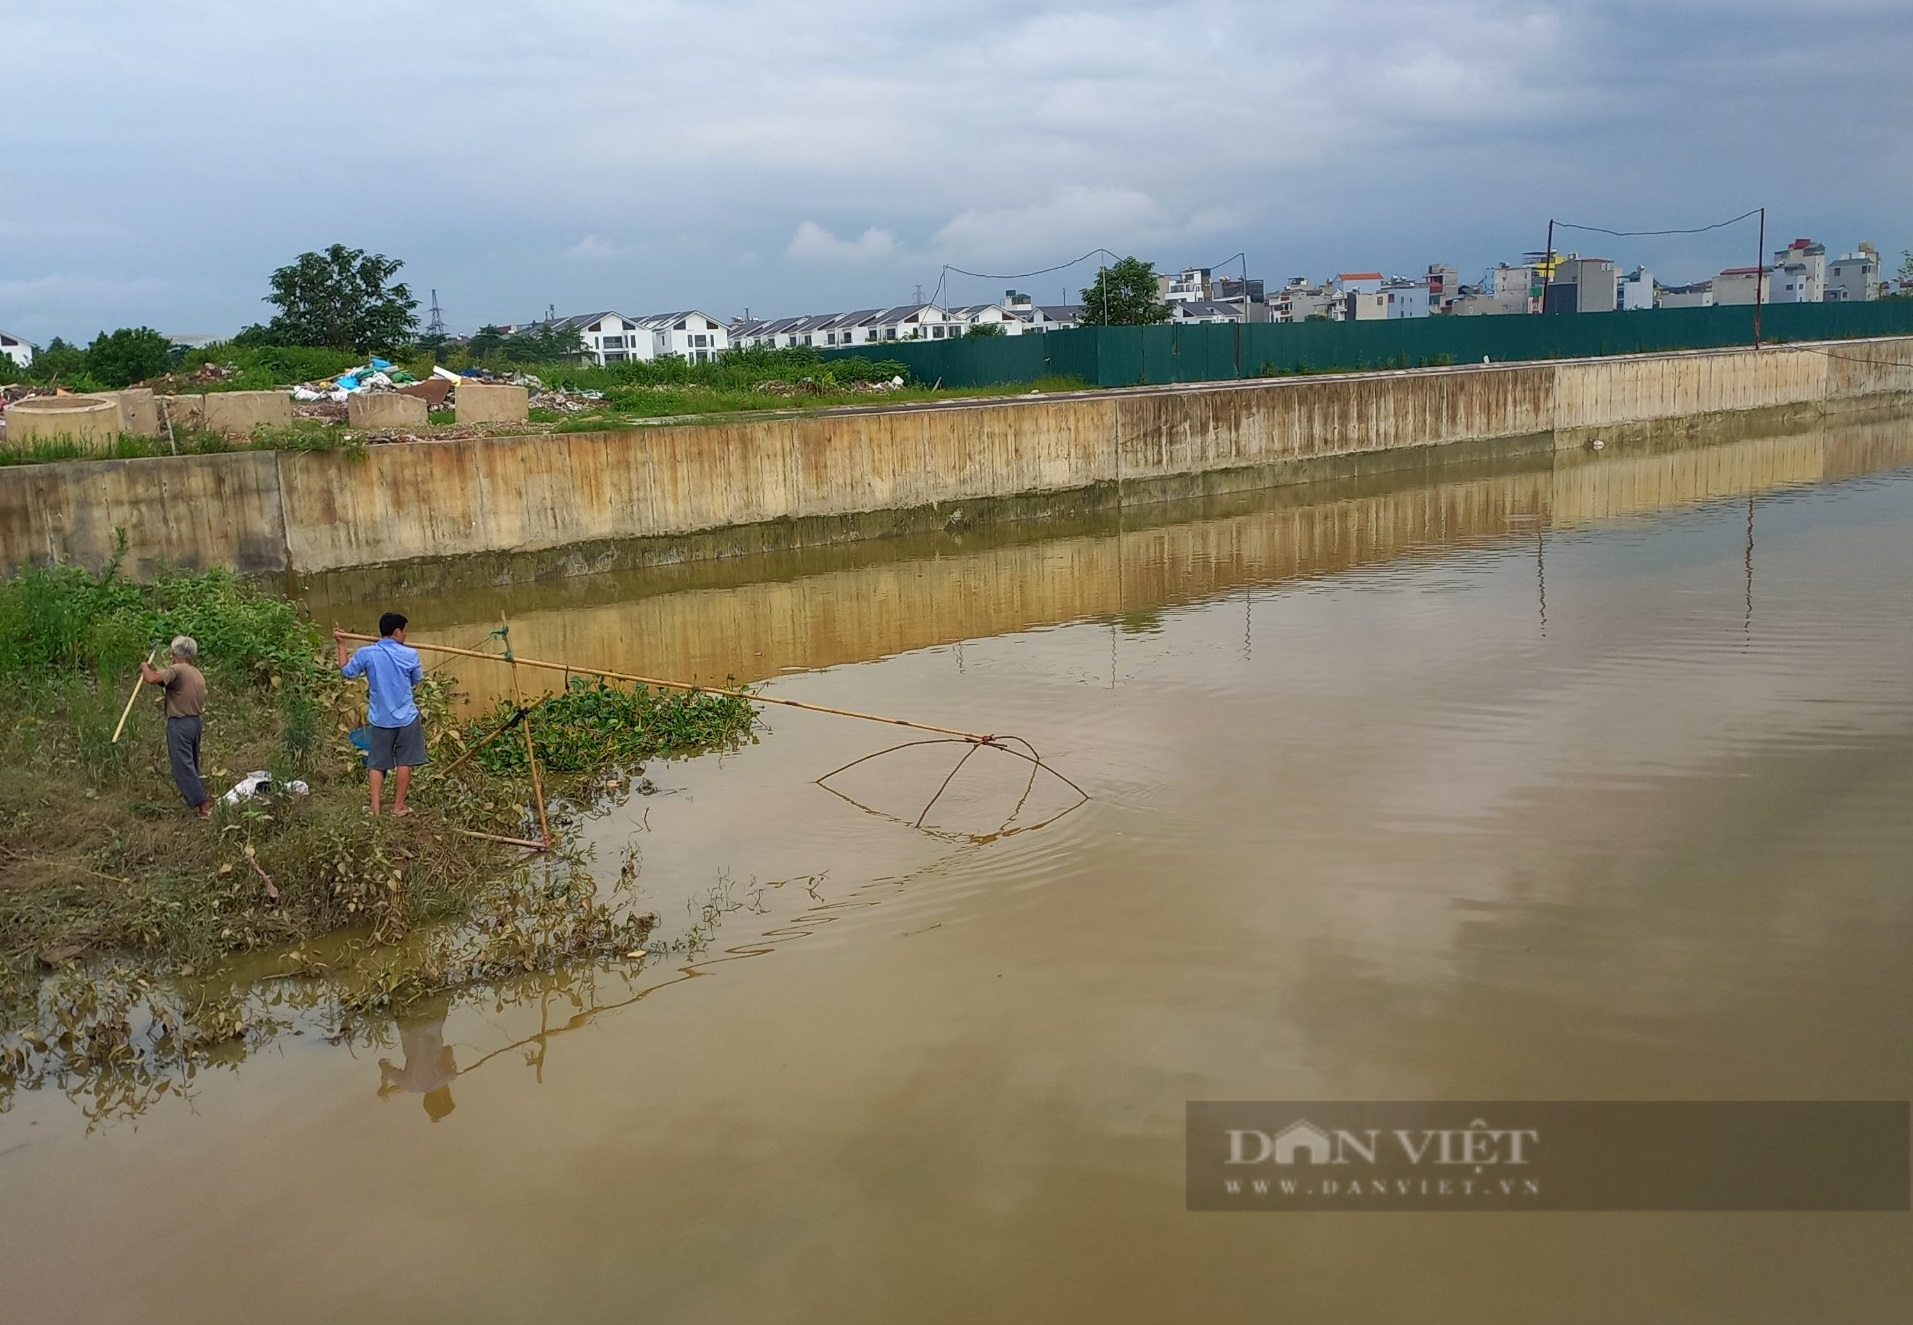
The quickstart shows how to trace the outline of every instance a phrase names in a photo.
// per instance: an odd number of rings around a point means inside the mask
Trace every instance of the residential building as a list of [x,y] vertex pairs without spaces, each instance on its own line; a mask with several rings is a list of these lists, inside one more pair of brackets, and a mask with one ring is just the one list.
[[1770,269],[1763,267],[1738,267],[1723,270],[1712,282],[1713,303],[1718,306],[1727,305],[1750,305],[1756,302],[1757,291],[1760,302],[1771,302],[1772,274]]
[[29,366],[33,357],[33,346],[23,338],[0,331],[0,357],[5,357],[21,368]]
[[552,318],[528,324],[514,324],[497,328],[506,334],[575,331],[583,343],[586,356],[598,366],[630,360],[648,360],[653,357],[651,335],[637,320],[611,310],[591,314]]
[[[1826,251],[1824,245],[1805,238],[1795,239],[1787,248],[1774,253],[1774,266],[1776,270],[1776,297],[1782,302],[1823,302],[1826,279]],[[1788,286],[1798,297],[1780,298],[1781,286]],[[1790,280],[1780,277],[1778,273],[1795,270]]]
[[1430,314],[1430,297],[1426,280],[1416,281],[1403,278],[1394,278],[1383,283],[1378,293],[1382,299],[1386,319],[1425,318]]
[[1864,242],[1857,251],[1848,253],[1827,263],[1824,299],[1831,302],[1855,302],[1876,300],[1880,293],[1880,262],[1878,253]]
[[1336,317],[1333,308],[1342,302],[1338,293],[1331,285],[1314,285],[1305,277],[1293,277],[1268,302],[1270,320],[1277,322],[1302,322],[1314,317]]
[[1241,321],[1243,317],[1243,304],[1236,302],[1186,299],[1171,303],[1171,322],[1178,324],[1199,323],[1226,323],[1231,324]]
[[1490,270],[1484,280],[1484,292],[1489,306],[1481,311],[1507,314],[1535,313],[1540,311],[1543,292],[1541,274],[1534,265],[1513,266],[1503,263]]
[[967,334],[970,329],[981,326],[995,325],[1000,328],[1000,335],[1021,335],[1026,328],[1025,319],[1004,304],[985,304],[979,305],[954,307],[948,310],[950,316],[964,328],[959,334]]
[[1819,291],[1809,264],[1795,262],[1777,266],[1771,270],[1768,302],[1787,303],[1820,302],[1815,296]]
[[1461,285],[1458,269],[1440,264],[1430,264],[1425,278],[1429,313],[1447,313],[1456,299],[1461,295]]
[[1631,311],[1654,308],[1656,304],[1656,284],[1653,277],[1642,267],[1638,267],[1620,279],[1617,285],[1617,308],[1622,311]]
[[1618,303],[1619,272],[1616,264],[1606,259],[1571,256],[1558,260],[1547,287],[1545,312],[1554,313],[1587,313],[1615,311]]
[[636,320],[648,335],[649,352],[641,356],[648,359],[671,356],[683,358],[692,363],[710,362],[730,347],[728,326],[708,314],[695,309],[642,316]]
[[1211,299],[1211,270],[1206,268],[1184,268],[1178,277],[1170,277],[1165,274],[1158,276],[1158,298],[1172,304],[1185,301],[1206,301]]
[[1215,301],[1233,302],[1242,300],[1245,293],[1250,303],[1263,303],[1266,298],[1264,281],[1259,278],[1247,278],[1236,276],[1215,277],[1211,283],[1211,296]]
[[1708,280],[1680,286],[1665,286],[1660,288],[1657,307],[1664,308],[1712,307],[1715,302],[1714,281]]
[[1338,320],[1350,321],[1385,320],[1388,315],[1387,297],[1379,288],[1372,291],[1357,288],[1346,291],[1342,298],[1342,315]]
[[1020,312],[1025,321],[1025,331],[1042,332],[1075,328],[1081,324],[1082,306],[1069,304],[1055,305],[1031,306]]

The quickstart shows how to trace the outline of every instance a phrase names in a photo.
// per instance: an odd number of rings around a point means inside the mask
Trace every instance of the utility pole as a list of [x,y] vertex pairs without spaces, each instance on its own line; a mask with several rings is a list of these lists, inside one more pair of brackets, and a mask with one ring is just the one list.
[[1548,228],[1546,246],[1543,253],[1540,270],[1541,278],[1541,303],[1539,311],[1545,313],[1547,291],[1551,281],[1553,266],[1552,238],[1554,230],[1554,219],[1550,218]]
[[1753,336],[1753,346],[1757,351],[1761,346],[1761,312],[1763,288],[1765,279],[1765,247],[1764,234],[1765,210],[1764,206],[1759,209],[1759,220],[1757,246],[1757,261],[1755,265],[1755,290]]
[[446,331],[438,298],[435,287],[431,292],[432,301],[429,311],[430,319],[426,329],[428,334],[437,337],[445,337]]

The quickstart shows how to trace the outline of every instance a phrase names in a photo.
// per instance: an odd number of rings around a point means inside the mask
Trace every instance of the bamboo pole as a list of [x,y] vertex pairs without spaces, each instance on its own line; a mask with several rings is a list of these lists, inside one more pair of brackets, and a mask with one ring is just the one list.
[[[111,743],[117,744],[142,687],[146,683],[143,674],[136,681],[115,729]],[[157,647],[149,651],[146,662],[149,666],[157,654]]]
[[[973,733],[924,723],[762,694],[675,681],[565,663],[514,656],[511,663],[560,672],[571,672],[668,689],[730,697],[753,703],[771,704],[931,732],[983,744],[996,744],[995,735]],[[457,647],[411,642],[408,647],[443,654],[497,662],[507,661],[502,655]],[[370,641],[376,637],[346,632],[347,639]]]
[[539,851],[549,850],[549,844],[472,830],[462,829],[453,829],[452,831],[461,835],[484,840],[519,846]]
[[501,625],[504,629],[506,652],[516,706],[525,713],[522,725],[535,805],[543,842],[542,850],[548,850],[552,841],[546,814],[546,808],[529,713],[526,709],[518,671],[518,663],[510,648],[508,621],[501,612]]

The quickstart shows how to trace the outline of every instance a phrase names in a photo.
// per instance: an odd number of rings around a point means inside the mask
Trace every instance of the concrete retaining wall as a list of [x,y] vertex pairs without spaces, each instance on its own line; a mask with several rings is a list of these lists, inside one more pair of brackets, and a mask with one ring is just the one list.
[[189,568],[226,567],[247,575],[287,570],[285,528],[275,453],[241,453],[18,466],[0,469],[0,557],[8,574],[30,563],[65,562],[97,571],[113,556],[116,530],[125,529],[127,540],[126,572],[147,579],[166,566]]
[[[199,537],[141,524],[132,558],[318,572],[446,557],[520,553],[751,528],[795,530],[782,544],[835,541],[886,531],[883,512],[931,512],[940,522],[1032,513],[1031,495],[1102,494],[1101,500],[1147,500],[1411,466],[1494,447],[1572,445],[1604,430],[1650,430],[1702,418],[1780,411],[1826,414],[1913,391],[1913,341],[1899,339],[1794,347],[1268,380],[843,412],[777,420],[375,447],[361,457],[319,452],[128,461],[124,510],[159,511],[184,484],[215,503],[228,523]],[[115,518],[67,514],[98,498],[80,465],[0,472],[0,570],[50,555],[36,530],[63,529],[56,554],[94,565],[109,555]],[[223,465],[268,464],[218,479]],[[684,555],[720,555],[725,548],[711,542]]]

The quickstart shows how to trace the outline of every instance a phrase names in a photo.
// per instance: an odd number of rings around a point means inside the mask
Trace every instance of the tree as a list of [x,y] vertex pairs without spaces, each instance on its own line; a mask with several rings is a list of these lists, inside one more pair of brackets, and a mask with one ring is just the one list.
[[37,350],[29,366],[31,377],[43,383],[68,382],[86,370],[86,351],[55,336],[46,346]]
[[506,338],[506,334],[499,326],[488,324],[481,327],[469,340],[467,349],[470,359],[475,362],[497,357]]
[[334,244],[322,253],[306,252],[271,274],[271,294],[264,299],[281,310],[261,332],[263,338],[281,344],[360,352],[389,351],[408,341],[417,326],[416,301],[405,283],[388,283],[402,266],[402,261]]
[[1170,318],[1170,309],[1158,296],[1157,278],[1152,265],[1131,256],[1099,269],[1095,283],[1082,290],[1083,304],[1079,318],[1082,324],[1143,325],[1164,322]]
[[995,322],[984,322],[973,324],[965,333],[965,337],[987,337],[1000,336],[1005,334],[1001,323]]
[[172,357],[171,343],[167,337],[151,328],[120,328],[111,334],[101,332],[85,351],[85,368],[88,376],[107,387],[117,389],[160,375],[169,369]]

